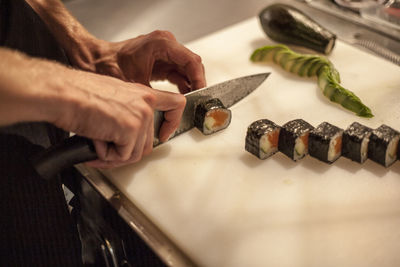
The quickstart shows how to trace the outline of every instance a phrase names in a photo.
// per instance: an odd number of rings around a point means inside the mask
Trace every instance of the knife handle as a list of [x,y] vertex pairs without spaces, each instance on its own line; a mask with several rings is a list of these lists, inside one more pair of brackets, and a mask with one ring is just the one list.
[[75,164],[97,159],[97,155],[93,143],[90,139],[80,136],[76,135],[66,139],[61,143],[51,147],[41,153],[34,156],[31,160],[32,165],[36,172],[44,179],[48,180],[56,176],[60,172],[66,168],[74,165]]

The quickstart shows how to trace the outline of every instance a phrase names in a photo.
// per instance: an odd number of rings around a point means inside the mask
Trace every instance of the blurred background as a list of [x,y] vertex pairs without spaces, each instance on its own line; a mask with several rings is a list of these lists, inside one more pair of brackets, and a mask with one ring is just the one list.
[[189,42],[207,34],[256,15],[264,7],[268,5],[267,1],[263,0],[161,0],[148,0],[144,1],[134,0],[65,0],[64,3],[73,15],[96,37],[111,41],[116,41],[126,39],[150,32],[157,29],[171,31],[180,42],[185,43]]

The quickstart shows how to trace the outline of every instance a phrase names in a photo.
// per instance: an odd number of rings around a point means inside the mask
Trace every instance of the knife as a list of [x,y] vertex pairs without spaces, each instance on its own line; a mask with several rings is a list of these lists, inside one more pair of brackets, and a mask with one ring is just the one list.
[[[253,91],[268,77],[270,73],[261,73],[245,76],[230,80],[185,94],[186,100],[186,105],[182,115],[180,124],[170,139],[191,129],[194,127],[195,108],[200,103],[208,100],[212,98],[219,98],[227,109],[248,95]],[[80,163],[97,159],[97,155],[92,141],[85,137],[74,135],[60,143],[47,149],[31,158],[31,162],[34,169],[41,177],[48,180],[55,176],[64,169]],[[160,111],[155,111],[154,116],[154,138],[153,147],[160,145],[158,133],[163,122],[163,118],[164,113]]]

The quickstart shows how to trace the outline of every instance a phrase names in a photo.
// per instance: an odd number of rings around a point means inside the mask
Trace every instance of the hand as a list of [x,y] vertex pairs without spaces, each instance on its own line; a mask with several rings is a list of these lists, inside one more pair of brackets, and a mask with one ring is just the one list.
[[164,111],[165,121],[161,127],[159,135],[162,142],[166,141],[178,126],[186,101],[185,97],[181,94],[159,91],[137,83],[128,83],[112,77],[71,69],[52,62],[25,57],[20,54],[0,48],[0,55],[3,60],[0,63],[0,125],[24,121],[47,121],[65,130],[90,138],[94,141],[99,160],[91,163],[92,167],[113,167],[137,161],[152,151],[154,130],[153,123],[154,109]]
[[121,42],[117,43],[112,43],[92,38],[88,38],[77,50],[70,48],[69,55],[75,66],[86,70],[116,77],[125,81],[136,82],[149,86],[151,80],[168,80],[172,83],[177,85],[181,93],[186,93],[206,86],[204,70],[200,57],[192,52],[176,41],[175,37],[170,32],[162,31],[154,31],[154,32]]
[[[63,114],[54,120],[52,124],[69,131],[91,138],[94,142],[99,159],[91,163],[92,166],[101,168],[114,167],[139,161],[144,156],[152,151],[154,135],[154,110],[164,111],[164,122],[161,127],[159,134],[161,142],[165,142],[178,126],[185,106],[186,100],[184,95],[156,90],[137,83],[129,83],[110,77],[83,72],[71,71],[74,77],[68,78],[72,81],[68,85],[69,89],[67,106]],[[63,96],[60,101],[65,102]]]
[[[178,86],[180,93],[186,93],[206,86],[203,66],[200,57],[178,43],[170,32],[158,31],[121,42],[114,43],[100,40],[91,35],[76,19],[71,16],[60,1],[56,0],[41,1],[37,0],[26,0],[43,20],[67,55],[73,66],[83,70],[115,77],[116,79],[57,67],[51,68],[42,73],[39,68],[26,69],[26,64],[22,64],[14,76],[16,83],[24,83],[27,79],[17,80],[19,76],[23,77],[21,70],[27,71],[26,77],[42,76],[20,86],[23,102],[24,110],[18,109],[13,113],[17,116],[4,120],[0,117],[0,123],[25,120],[37,120],[41,117],[64,129],[94,139],[97,152],[102,161],[96,164],[108,167],[136,161],[151,150],[153,134],[152,130],[153,110],[158,109],[164,111],[166,122],[162,125],[159,135],[161,141],[165,141],[178,125],[185,105],[185,98],[181,95],[162,92],[150,88],[150,81],[155,80],[166,79]],[[1,101],[0,102],[12,104],[0,106],[0,114],[8,106],[17,107],[13,102]],[[25,90],[38,91],[33,95]],[[106,146],[106,142],[112,142],[114,146]],[[52,119],[46,117],[47,113],[52,114]],[[2,85],[0,72],[0,90]],[[61,115],[56,111],[65,111]],[[30,109],[31,112],[21,112]],[[50,111],[47,106],[53,107]],[[41,85],[38,81],[46,83]],[[37,106],[40,101],[42,106]]]

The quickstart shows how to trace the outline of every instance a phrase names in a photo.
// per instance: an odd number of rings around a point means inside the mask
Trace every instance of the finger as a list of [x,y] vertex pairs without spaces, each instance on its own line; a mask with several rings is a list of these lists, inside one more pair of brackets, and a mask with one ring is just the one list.
[[150,121],[152,122],[152,120],[145,120],[142,122],[146,123],[141,128],[139,134],[138,132],[138,137],[136,141],[135,145],[131,154],[128,160],[126,161],[133,162],[131,163],[136,162],[140,160],[142,158],[144,149],[146,143],[149,125]]
[[171,32],[167,31],[160,30],[156,30],[147,35],[151,38],[157,39],[164,38],[169,40],[176,41],[176,39],[174,35]]
[[180,93],[184,94],[190,92],[191,90],[189,84],[189,83],[185,77],[179,73],[174,71],[171,71],[167,76],[167,80],[176,85],[177,85],[178,89],[179,89]]
[[152,57],[145,56],[141,54],[137,55],[133,54],[123,54],[118,59],[118,64],[124,75],[128,81],[133,82],[140,83],[150,87],[150,82],[155,59]]
[[147,155],[151,153],[153,148],[154,132],[154,117],[153,115],[149,126],[147,130],[147,136],[146,141],[143,152],[143,155]]
[[206,87],[206,83],[204,67],[203,64],[194,62],[189,62],[185,67],[185,71],[188,78],[190,82],[191,87],[191,91]]
[[204,67],[202,63],[201,57],[195,54],[188,49],[181,45],[177,43],[176,45],[172,46],[168,53],[168,57],[171,62],[173,62],[183,69],[185,75],[189,81],[191,85],[191,89],[194,90],[202,88],[206,86]]
[[109,154],[107,158],[108,161],[126,161],[130,159],[135,148],[138,142],[140,143],[140,138],[139,137],[140,133],[137,131],[131,131],[129,132],[130,136],[127,137],[128,142],[124,144],[116,144],[109,149]]
[[106,160],[107,154],[108,153],[108,149],[107,142],[102,141],[98,140],[93,140],[93,142],[96,152],[97,155],[100,160]]
[[104,157],[100,158],[101,160],[110,162],[115,161],[126,161],[130,159],[135,144],[137,140],[137,134],[139,134],[135,131],[131,131],[130,136],[126,138],[127,142],[125,143],[108,143],[107,145],[106,152]]
[[183,95],[175,93],[163,91],[155,90],[156,94],[156,100],[154,108],[161,111],[164,111],[164,121],[160,129],[159,136],[161,142],[165,142],[174,132],[179,125],[182,115],[184,109],[186,104],[186,99]]
[[124,81],[128,81],[128,79],[126,78],[121,70],[117,64],[115,63],[109,64],[111,63],[105,62],[104,63],[100,63],[96,65],[96,73],[104,75],[106,75],[120,79]]

